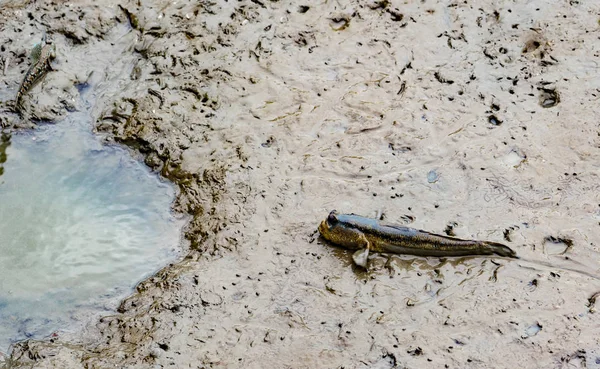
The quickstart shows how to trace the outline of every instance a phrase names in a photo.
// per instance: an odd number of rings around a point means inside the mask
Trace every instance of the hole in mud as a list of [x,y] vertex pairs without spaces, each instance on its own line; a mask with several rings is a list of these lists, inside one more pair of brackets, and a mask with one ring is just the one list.
[[390,1],[388,0],[378,0],[367,4],[368,7],[372,10],[384,9],[388,7],[390,5]]
[[349,17],[345,16],[338,16],[330,19],[330,26],[333,30],[337,31],[341,31],[345,29],[349,26],[350,22],[350,21]]
[[403,20],[404,19],[404,15],[396,8],[392,9],[388,9],[387,11],[390,16],[392,21],[399,22]]
[[492,115],[488,116],[488,122],[493,125],[496,126],[498,126],[502,124],[503,122],[498,119],[495,115]]
[[539,97],[539,104],[544,108],[550,108],[558,105],[560,101],[560,97],[558,92],[554,89],[542,88],[538,88],[540,92]]
[[573,245],[573,240],[566,238],[550,236],[546,236],[544,240],[544,247],[548,255],[564,255]]
[[528,40],[522,50],[522,53],[528,53],[532,52],[536,50],[541,46],[541,42],[537,40],[533,39],[534,40]]
[[124,149],[103,145],[91,134],[87,115],[76,112],[68,121],[42,127],[34,131],[3,135],[0,144],[0,166],[4,168],[0,178],[0,298],[0,352],[7,352],[11,343],[28,338],[40,339],[84,324],[98,315],[115,310],[120,299],[130,294],[137,283],[156,271],[168,261],[175,259],[181,240],[181,229],[185,220],[176,218],[169,210],[176,194],[174,187],[163,182],[143,165],[132,159]]
[[536,335],[542,330],[543,326],[537,322],[534,324],[533,324],[526,328],[526,329],[523,335],[522,334],[522,338],[526,338],[535,336]]

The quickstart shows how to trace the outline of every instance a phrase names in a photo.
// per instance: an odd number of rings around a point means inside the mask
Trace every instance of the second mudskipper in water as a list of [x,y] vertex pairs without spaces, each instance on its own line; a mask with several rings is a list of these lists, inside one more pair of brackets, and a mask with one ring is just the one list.
[[334,210],[329,215],[319,226],[319,232],[328,241],[352,250],[357,250],[353,256],[354,262],[358,265],[366,268],[369,251],[378,252],[415,255],[422,256],[457,256],[480,255],[495,255],[506,257],[517,258],[516,253],[508,247],[502,244],[493,242],[461,239],[439,235],[416,229],[397,225],[383,223],[377,220],[352,214],[339,214]]

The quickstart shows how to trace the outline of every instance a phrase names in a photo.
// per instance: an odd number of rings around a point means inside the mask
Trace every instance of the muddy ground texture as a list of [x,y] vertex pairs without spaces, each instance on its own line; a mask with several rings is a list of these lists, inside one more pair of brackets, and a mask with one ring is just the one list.
[[[58,124],[70,111],[89,108],[98,132],[108,141],[127,145],[157,172],[176,183],[181,190],[173,209],[192,215],[184,235],[190,244],[186,257],[141,283],[134,294],[122,302],[116,314],[91,321],[84,331],[60,332],[52,340],[18,343],[4,365],[11,368],[237,368],[406,368],[597,367],[600,363],[600,325],[593,295],[600,290],[600,215],[599,30],[600,6],[581,1],[419,1],[292,2],[259,0],[186,2],[158,0],[124,2],[77,0],[69,2],[10,2],[0,10],[3,124],[8,130],[48,123]],[[496,258],[421,258],[406,256],[373,256],[368,274],[352,266],[349,253],[324,243],[314,231],[331,209],[373,216],[380,210],[386,220],[436,232],[507,243],[522,257],[521,261]],[[27,51],[45,30],[57,45],[56,70],[25,99],[26,115],[23,120],[6,110],[28,65]],[[78,95],[89,91],[87,106]]]

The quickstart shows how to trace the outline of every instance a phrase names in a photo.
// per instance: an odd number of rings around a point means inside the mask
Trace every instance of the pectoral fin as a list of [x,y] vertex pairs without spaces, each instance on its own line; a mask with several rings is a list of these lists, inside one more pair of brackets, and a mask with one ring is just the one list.
[[354,253],[352,257],[354,262],[357,266],[364,267],[362,268],[367,269],[367,264],[369,252],[369,248],[365,248],[359,250]]
[[368,270],[367,265],[369,253],[371,247],[370,243],[364,234],[360,234],[359,238],[364,247],[357,250],[353,255],[353,260],[356,265],[361,267]]
[[356,265],[368,270],[367,266],[369,253],[371,246],[369,241],[362,235],[365,247],[356,251],[353,255],[353,260]]

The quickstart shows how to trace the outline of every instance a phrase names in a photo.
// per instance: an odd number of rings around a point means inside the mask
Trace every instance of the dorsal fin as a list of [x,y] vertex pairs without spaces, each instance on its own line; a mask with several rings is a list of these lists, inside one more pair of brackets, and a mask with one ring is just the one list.
[[406,231],[410,231],[415,230],[412,228],[400,225],[387,223],[380,222],[380,225],[383,226],[406,232]]
[[42,37],[42,39],[40,43],[35,44],[31,51],[30,58],[32,62],[33,63],[37,63],[41,55],[41,52],[43,47],[46,43],[46,33],[44,33]]
[[41,43],[37,43],[32,49],[30,55],[31,62],[35,64],[39,60],[41,53],[42,48],[42,44]]

